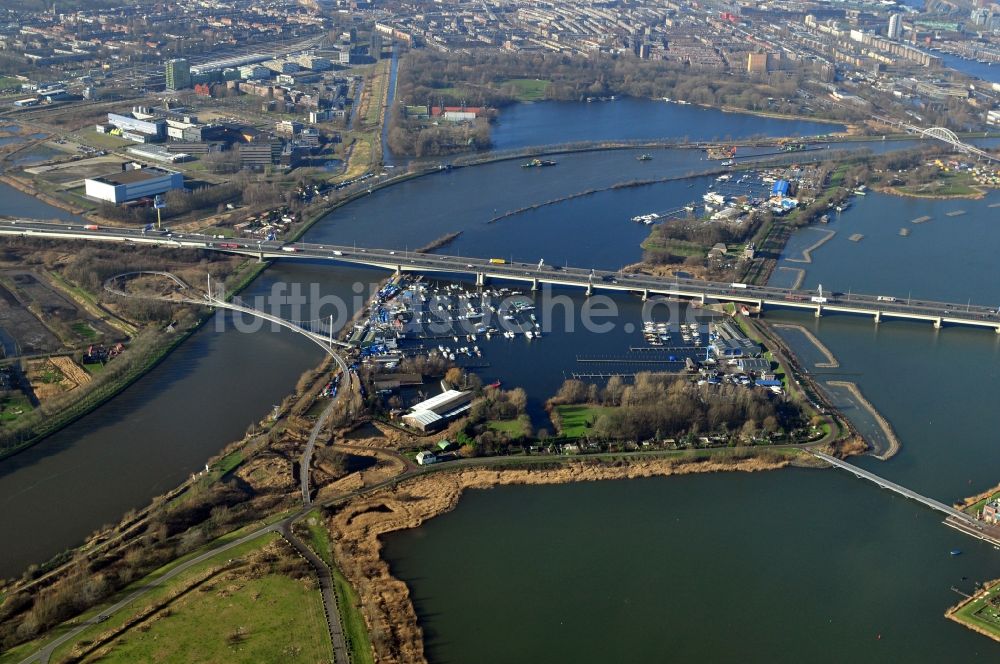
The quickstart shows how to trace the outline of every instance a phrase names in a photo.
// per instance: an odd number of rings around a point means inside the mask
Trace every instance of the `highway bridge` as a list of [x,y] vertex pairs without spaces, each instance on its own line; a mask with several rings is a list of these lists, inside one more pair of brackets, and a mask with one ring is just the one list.
[[327,244],[295,243],[238,238],[111,227],[98,227],[16,219],[0,221],[0,235],[111,242],[142,243],[171,247],[207,250],[254,256],[260,260],[273,259],[317,260],[376,267],[396,272],[443,273],[474,276],[479,285],[491,278],[528,283],[533,290],[543,284],[584,288],[589,295],[597,290],[637,293],[645,299],[653,295],[669,296],[698,302],[731,302],[761,313],[767,307],[786,307],[813,311],[818,318],[826,311],[870,316],[877,322],[890,318],[926,321],[939,328],[946,324],[988,328],[1000,333],[1000,313],[995,306],[951,303],[885,295],[815,291],[655,276],[550,265],[543,262],[529,263]]

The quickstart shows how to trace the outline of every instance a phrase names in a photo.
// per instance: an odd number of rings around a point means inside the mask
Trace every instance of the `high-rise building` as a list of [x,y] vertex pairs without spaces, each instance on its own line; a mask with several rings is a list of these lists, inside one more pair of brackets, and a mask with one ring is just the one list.
[[166,86],[168,90],[174,91],[189,88],[191,87],[191,75],[189,62],[185,59],[172,59],[166,63],[165,73],[166,77]]
[[902,35],[902,14],[895,13],[890,15],[887,32],[887,38],[894,40],[899,40]]
[[766,53],[758,52],[750,52],[748,55],[747,71],[752,74],[763,74],[767,72],[768,57]]

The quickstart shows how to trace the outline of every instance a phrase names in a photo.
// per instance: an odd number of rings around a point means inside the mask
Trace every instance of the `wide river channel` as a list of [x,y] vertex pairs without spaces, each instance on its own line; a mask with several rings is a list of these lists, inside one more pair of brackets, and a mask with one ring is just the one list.
[[[386,553],[396,573],[411,585],[432,661],[656,661],[697,658],[782,661],[996,659],[997,646],[941,617],[973,581],[1000,576],[1000,553],[944,527],[935,513],[838,471],[788,470],[756,475],[716,475],[470,492],[453,512],[386,539]],[[250,334],[212,320],[153,371],[110,403],[33,448],[0,463],[0,574],[10,576],[80,541],[86,534],[177,484],[289,393],[301,371],[319,361],[319,352],[305,340],[269,328]],[[711,178],[696,177],[598,193],[488,221],[524,207],[632,180],[678,177],[710,168],[699,151],[659,150],[642,163],[634,150],[560,155],[555,169],[520,169],[518,162],[501,162],[436,174],[390,187],[336,210],[312,229],[306,239],[409,250],[454,230],[463,234],[442,252],[613,268],[637,261],[647,229],[628,221],[634,214],[680,207],[702,195]],[[767,318],[807,326],[837,355],[842,379],[854,382],[895,427],[903,448],[889,463],[864,459],[862,465],[946,503],[1000,481],[995,434],[987,415],[1000,393],[997,366],[1000,340],[991,332],[896,322],[773,311]],[[870,194],[820,230],[804,229],[792,239],[775,277],[837,289],[1000,304],[992,252],[1000,240],[993,194],[983,201],[917,201]],[[557,291],[565,303],[542,316],[550,331],[538,342],[495,340],[484,347],[485,375],[528,390],[534,423],[545,427],[540,405],[578,365],[581,356],[620,353],[638,339],[624,324],[638,322],[643,303],[627,295],[608,299],[618,314],[614,328],[603,334],[582,333],[577,320],[586,301],[579,292]],[[519,107],[497,127],[498,148],[596,138],[637,138],[631,127],[676,111],[678,128],[701,112],[712,136],[826,132],[830,129],[646,101]],[[265,296],[277,284],[297,283],[350,302],[384,275],[378,271],[278,261],[243,296]],[[41,205],[0,187],[4,212],[16,205]],[[789,334],[788,341],[807,358],[816,353],[803,338]],[[835,233],[803,264],[800,253],[829,232]],[[517,137],[516,113],[540,113]],[[48,217],[57,215],[48,208],[19,208],[17,214]],[[662,316],[693,319],[694,311],[664,307]],[[615,105],[629,111],[610,120],[597,117]],[[863,430],[868,424],[861,409],[847,409]],[[902,147],[878,143],[862,147],[880,150]],[[679,136],[700,137],[686,124]]]

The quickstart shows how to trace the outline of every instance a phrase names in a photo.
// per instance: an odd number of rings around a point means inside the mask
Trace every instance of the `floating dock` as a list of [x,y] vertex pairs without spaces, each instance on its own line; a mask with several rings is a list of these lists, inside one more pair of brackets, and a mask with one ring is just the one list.
[[930,221],[933,217],[925,215],[925,216],[918,217],[910,221],[914,224],[919,224],[924,223]]
[[967,212],[964,210],[954,210],[956,211],[951,211],[946,213],[946,216],[950,217],[954,217],[963,215]]
[[864,238],[864,235],[859,233],[855,233],[855,234],[850,235],[848,239],[853,242],[858,242]]
[[905,237],[909,236],[911,231],[911,229],[907,228],[903,227],[905,228],[900,228],[899,233],[900,236]]

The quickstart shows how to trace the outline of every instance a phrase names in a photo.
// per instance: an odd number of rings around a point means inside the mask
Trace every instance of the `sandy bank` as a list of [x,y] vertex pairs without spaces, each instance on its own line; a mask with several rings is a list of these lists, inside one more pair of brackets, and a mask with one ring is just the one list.
[[485,489],[500,485],[537,485],[731,471],[751,472],[777,469],[790,464],[789,459],[691,460],[658,458],[616,464],[591,461],[577,461],[550,467],[501,469],[473,468],[432,473],[352,500],[330,518],[329,523],[337,563],[358,593],[378,662],[426,662],[421,629],[406,584],[391,576],[388,565],[381,557],[381,536],[394,531],[418,527],[426,520],[454,509],[465,489]]
[[801,325],[778,323],[774,323],[770,325],[775,329],[784,330],[792,330],[800,333],[818,350],[824,355],[826,361],[814,363],[816,368],[839,368],[839,362],[830,350],[809,330]]

